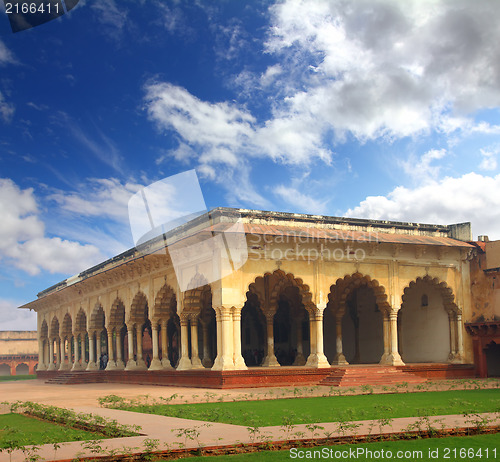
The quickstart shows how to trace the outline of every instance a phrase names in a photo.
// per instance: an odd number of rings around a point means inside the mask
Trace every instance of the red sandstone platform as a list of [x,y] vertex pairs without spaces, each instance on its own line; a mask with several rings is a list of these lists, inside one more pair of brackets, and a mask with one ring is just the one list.
[[269,368],[257,367],[242,371],[213,371],[206,369],[201,369],[182,371],[77,371],[37,371],[38,378],[44,379],[51,383],[62,384],[105,383],[119,383],[227,389],[278,386],[319,385],[336,386],[350,386],[422,382],[428,379],[467,378],[474,377],[474,365],[435,364],[414,364],[396,367],[375,365],[354,365],[316,369],[304,367],[289,367]]

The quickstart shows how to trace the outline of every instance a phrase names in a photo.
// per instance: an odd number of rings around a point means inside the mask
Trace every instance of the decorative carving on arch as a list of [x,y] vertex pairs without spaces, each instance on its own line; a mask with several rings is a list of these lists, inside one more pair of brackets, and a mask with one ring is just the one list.
[[131,304],[131,309],[130,313],[129,320],[132,324],[136,324],[140,326],[145,323],[148,319],[148,304],[146,295],[140,290],[134,297]]
[[97,303],[94,308],[91,314],[90,319],[90,329],[88,330],[100,330],[104,329],[105,325],[105,315],[104,310],[101,304]]
[[455,302],[455,297],[451,288],[444,281],[440,281],[438,278],[434,278],[428,275],[422,277],[418,277],[415,281],[410,282],[410,284],[404,289],[402,297],[403,304],[409,290],[413,288],[417,284],[421,282],[429,284],[436,288],[440,292],[445,310],[449,313],[462,314],[462,312]]
[[184,303],[183,312],[190,313],[199,314],[203,309],[208,307],[212,307],[212,292],[210,284],[205,284],[205,285],[186,291],[184,297]]
[[50,330],[50,338],[54,338],[59,337],[59,322],[57,316],[54,316],[51,321]]
[[69,313],[66,313],[63,319],[62,327],[61,332],[61,337],[64,338],[70,338],[72,335],[72,319]]
[[125,305],[123,301],[119,296],[114,301],[111,308],[109,320],[109,326],[112,328],[116,328],[120,329],[125,323]]
[[336,283],[330,287],[328,307],[332,310],[335,315],[343,315],[345,312],[347,298],[352,291],[363,286],[365,286],[373,290],[379,310],[387,312],[391,310],[391,309],[385,289],[376,279],[371,279],[370,275],[364,275],[361,273],[357,272],[350,275],[347,275],[342,278],[337,279]]
[[85,333],[87,329],[87,317],[83,309],[81,308],[80,308],[76,316],[74,329],[74,333],[77,334]]
[[176,302],[176,296],[175,292],[171,286],[165,283],[162,287],[158,292],[154,304],[152,314],[152,320],[166,319],[170,318],[171,315],[177,311]]
[[43,340],[48,338],[48,326],[46,320],[43,320],[41,325],[40,332],[40,339]]
[[303,280],[295,277],[293,273],[286,273],[279,269],[271,273],[267,272],[262,276],[257,277],[254,282],[249,285],[249,292],[257,296],[262,310],[266,314],[270,313],[274,314],[278,307],[279,298],[283,291],[288,287],[297,287],[300,295],[302,299],[302,303],[308,312],[311,313],[317,309],[312,300],[312,294],[308,285],[303,283]]

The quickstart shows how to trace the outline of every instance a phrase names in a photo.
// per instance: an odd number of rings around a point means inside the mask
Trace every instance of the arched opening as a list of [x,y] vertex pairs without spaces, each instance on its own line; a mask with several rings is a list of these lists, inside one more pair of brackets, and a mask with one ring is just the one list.
[[324,336],[325,352],[331,364],[370,364],[379,363],[384,353],[384,312],[387,313],[390,309],[384,287],[380,285],[378,281],[360,273],[354,273],[336,281],[330,288],[329,300],[324,317]]
[[399,346],[399,352],[405,363],[430,362],[447,362],[450,354],[450,324],[451,302],[443,298],[443,289],[447,299],[450,291],[437,281],[429,277],[423,277],[413,282],[404,290],[403,303],[398,314]]
[[[134,298],[131,306],[130,323],[131,325],[135,325],[135,337],[134,354],[137,368],[142,369],[147,368],[145,360],[149,355],[150,360],[152,356],[151,339],[151,333],[150,335],[151,324],[148,317],[148,304],[146,296],[140,291]],[[144,342],[145,333],[145,329],[149,329],[146,338],[149,338],[149,342]]]
[[294,365],[301,366],[305,365],[306,359],[310,353],[309,340],[309,316],[307,311],[302,304],[302,298],[298,287],[294,286],[287,286],[282,291],[278,299],[278,308],[274,317],[273,324],[274,341],[276,358],[281,366],[290,366]]
[[124,369],[124,356],[128,360],[128,355],[126,355],[127,344],[126,339],[126,335],[127,331],[125,323],[125,308],[124,304],[120,298],[117,298],[113,303],[110,312],[110,316],[108,326],[108,328],[112,331],[114,344],[112,350],[113,355],[109,359],[110,361],[114,361],[114,366],[118,369]]
[[212,293],[210,285],[205,285],[200,296],[201,307],[199,316],[198,317],[198,351],[201,358],[202,365],[206,368],[210,368],[213,366],[217,353],[216,313],[212,306]]
[[75,324],[75,333],[77,336],[78,352],[78,356],[81,369],[85,369],[87,365],[88,355],[88,345],[86,332],[87,328],[87,317],[85,313],[81,307],[76,315]]
[[21,363],[16,366],[16,375],[29,375],[29,367],[28,365],[24,363]]
[[101,304],[97,304],[94,308],[90,316],[90,323],[88,339],[89,345],[89,368],[93,370],[97,369],[103,371],[107,364],[108,358],[107,331],[105,327],[105,315],[104,310]]
[[247,299],[241,313],[242,355],[247,367],[251,367],[260,366],[267,353],[266,330],[266,319],[261,309],[258,297],[255,293],[247,292]]
[[3,363],[1,364],[0,365],[0,376],[10,376],[11,374],[11,367],[7,364]]
[[384,351],[383,334],[383,316],[377,304],[375,295],[372,289],[364,285],[352,290],[347,297],[345,303],[346,309],[342,320],[343,342],[344,355],[350,364],[363,364],[378,363]]
[[492,342],[488,344],[485,350],[486,361],[487,365],[487,373],[488,377],[500,377],[500,345],[492,341]]

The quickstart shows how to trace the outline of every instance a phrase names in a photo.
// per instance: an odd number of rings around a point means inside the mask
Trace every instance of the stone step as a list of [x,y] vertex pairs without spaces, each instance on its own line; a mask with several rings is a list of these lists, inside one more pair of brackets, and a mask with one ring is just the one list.
[[375,385],[388,385],[406,382],[409,383],[421,383],[427,380],[412,373],[405,372],[395,367],[389,366],[375,366],[365,367],[347,366],[336,368],[324,379],[320,383],[320,385],[345,387],[346,386]]

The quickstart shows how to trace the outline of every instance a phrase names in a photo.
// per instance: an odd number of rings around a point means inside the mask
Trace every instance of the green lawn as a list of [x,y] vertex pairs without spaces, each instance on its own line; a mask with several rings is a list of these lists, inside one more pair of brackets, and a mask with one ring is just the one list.
[[13,381],[26,380],[30,380],[35,379],[38,377],[35,375],[17,375],[15,376],[0,376],[0,382]]
[[350,420],[365,420],[426,415],[440,415],[485,412],[500,412],[500,390],[496,389],[481,390],[463,390],[436,392],[325,397],[280,399],[271,400],[189,404],[181,405],[157,404],[122,408],[137,412],[150,413],[184,418],[249,426],[262,426],[283,425],[283,416],[289,416],[294,424],[305,423],[333,422],[345,419]]
[[16,441],[23,445],[34,444],[38,445],[50,443],[96,439],[103,439],[103,435],[82,430],[65,427],[61,425],[40,420],[20,414],[4,414],[0,416],[0,448],[8,447],[10,441]]
[[[500,460],[500,433],[496,434],[461,437],[455,437],[369,443],[354,445],[319,446],[314,448],[295,448],[295,452],[287,450],[281,451],[263,451],[254,453],[220,456],[216,456],[226,462],[269,461],[275,462],[295,460],[331,460],[346,461],[351,460],[362,461],[385,460],[418,461],[433,461],[456,460],[481,461]],[[191,462],[206,461],[208,456],[187,458]],[[334,453],[338,451],[350,451],[354,451],[349,453]],[[320,452],[315,458],[313,452]],[[309,456],[305,451],[311,451]],[[391,458],[387,451],[391,451]],[[353,457],[353,452],[358,456]],[[398,450],[403,452],[398,454]]]

